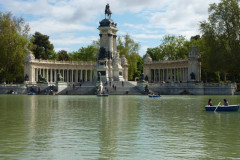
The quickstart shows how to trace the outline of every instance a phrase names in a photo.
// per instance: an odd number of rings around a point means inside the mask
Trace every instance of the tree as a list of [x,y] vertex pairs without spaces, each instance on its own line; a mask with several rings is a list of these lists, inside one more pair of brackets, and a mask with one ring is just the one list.
[[239,52],[240,48],[240,42],[239,38],[240,30],[240,13],[239,0],[222,0],[219,4],[214,3],[210,4],[208,21],[202,21],[200,24],[200,29],[206,42],[206,55],[206,59],[209,64],[209,70],[213,72],[221,72],[225,73],[224,79],[226,79],[226,73],[230,73],[235,76],[240,70],[238,64],[240,60],[240,56]]
[[69,58],[70,56],[70,60],[79,61],[96,61],[96,54],[98,50],[98,49],[95,48],[91,45],[90,45],[86,47],[82,47],[76,52],[74,52],[70,53]]
[[147,49],[147,53],[151,56],[153,60],[173,60],[186,58],[188,54],[189,50],[189,46],[185,45],[188,43],[186,43],[187,41],[184,36],[177,36],[171,35],[167,35],[163,37],[162,42],[158,47],[153,48],[149,48]]
[[49,36],[41,34],[40,32],[35,32],[35,33],[32,38],[31,41],[33,44],[33,46],[32,51],[35,56],[36,59],[55,59],[56,57],[54,50],[54,48],[53,44],[51,44],[49,40]]
[[62,50],[60,50],[57,54],[57,60],[60,61],[68,61],[69,60],[69,56],[67,52],[68,51]]
[[1,57],[0,62],[0,79],[4,80],[5,81],[15,81],[17,80],[22,81],[23,79],[24,59],[27,52],[27,46],[29,42],[28,39],[28,33],[30,28],[29,27],[27,23],[26,25],[23,18],[21,18],[13,17],[11,13],[9,12],[5,14],[0,12],[0,53]]
[[120,37],[118,37],[117,42],[117,50],[120,54],[120,56],[123,55],[127,58],[129,66],[128,67],[128,78],[129,80],[133,80],[137,77],[139,77],[142,71],[141,64],[142,66],[142,60],[140,60],[138,52],[139,50],[139,43],[134,42],[134,41],[127,33],[127,35]]

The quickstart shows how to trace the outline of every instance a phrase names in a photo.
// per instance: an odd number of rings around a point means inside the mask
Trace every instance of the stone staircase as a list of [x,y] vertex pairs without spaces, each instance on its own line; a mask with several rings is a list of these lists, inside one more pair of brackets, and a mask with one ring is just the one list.
[[96,87],[94,83],[90,82],[81,82],[83,83],[79,83],[69,86],[65,89],[59,93],[57,94],[62,95],[91,95],[95,94],[96,90]]
[[[128,82],[114,81],[115,82],[111,82],[111,86],[110,87],[110,83],[106,84],[104,84],[104,92],[109,94],[110,95],[129,95],[127,94],[134,95],[139,95],[144,94],[137,86],[137,82],[130,81]],[[80,83],[76,84],[73,86],[69,86],[58,94],[67,95],[92,95],[96,94],[96,84],[91,82],[83,82],[85,83]],[[116,86],[116,91],[114,86],[114,88],[113,89],[113,85]]]
[[[137,82],[129,81],[128,82],[114,81],[115,82],[111,82],[111,86],[110,87],[110,83],[104,85],[105,93],[108,93],[110,95],[129,95],[127,94],[134,95],[139,95],[144,94],[138,89],[137,84]],[[116,89],[115,91],[115,87],[116,85]],[[114,88],[113,86],[114,84]]]

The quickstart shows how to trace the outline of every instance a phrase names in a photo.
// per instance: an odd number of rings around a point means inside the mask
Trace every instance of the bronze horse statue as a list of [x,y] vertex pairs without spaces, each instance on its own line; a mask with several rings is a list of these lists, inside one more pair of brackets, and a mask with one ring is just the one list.
[[111,12],[109,4],[107,4],[105,8],[105,19],[107,14],[110,20],[111,16],[112,12]]

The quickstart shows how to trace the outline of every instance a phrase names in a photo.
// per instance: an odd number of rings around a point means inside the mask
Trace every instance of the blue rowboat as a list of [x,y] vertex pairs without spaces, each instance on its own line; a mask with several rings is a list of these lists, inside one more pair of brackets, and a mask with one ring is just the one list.
[[149,94],[147,95],[151,98],[158,98],[162,96],[158,95],[153,95]]
[[107,97],[109,95],[107,94],[97,94],[98,97]]
[[222,106],[205,106],[206,111],[238,111],[239,109],[239,105],[232,105],[224,106],[220,105]]
[[36,93],[32,92],[31,93],[27,93],[27,95],[36,95]]

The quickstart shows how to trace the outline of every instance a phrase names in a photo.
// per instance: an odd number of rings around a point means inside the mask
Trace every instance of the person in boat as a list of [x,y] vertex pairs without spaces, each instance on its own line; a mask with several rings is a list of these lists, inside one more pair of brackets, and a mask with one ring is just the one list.
[[229,104],[227,100],[225,98],[224,100],[224,106],[228,106]]
[[213,106],[212,101],[210,98],[208,101],[208,105],[211,106]]

